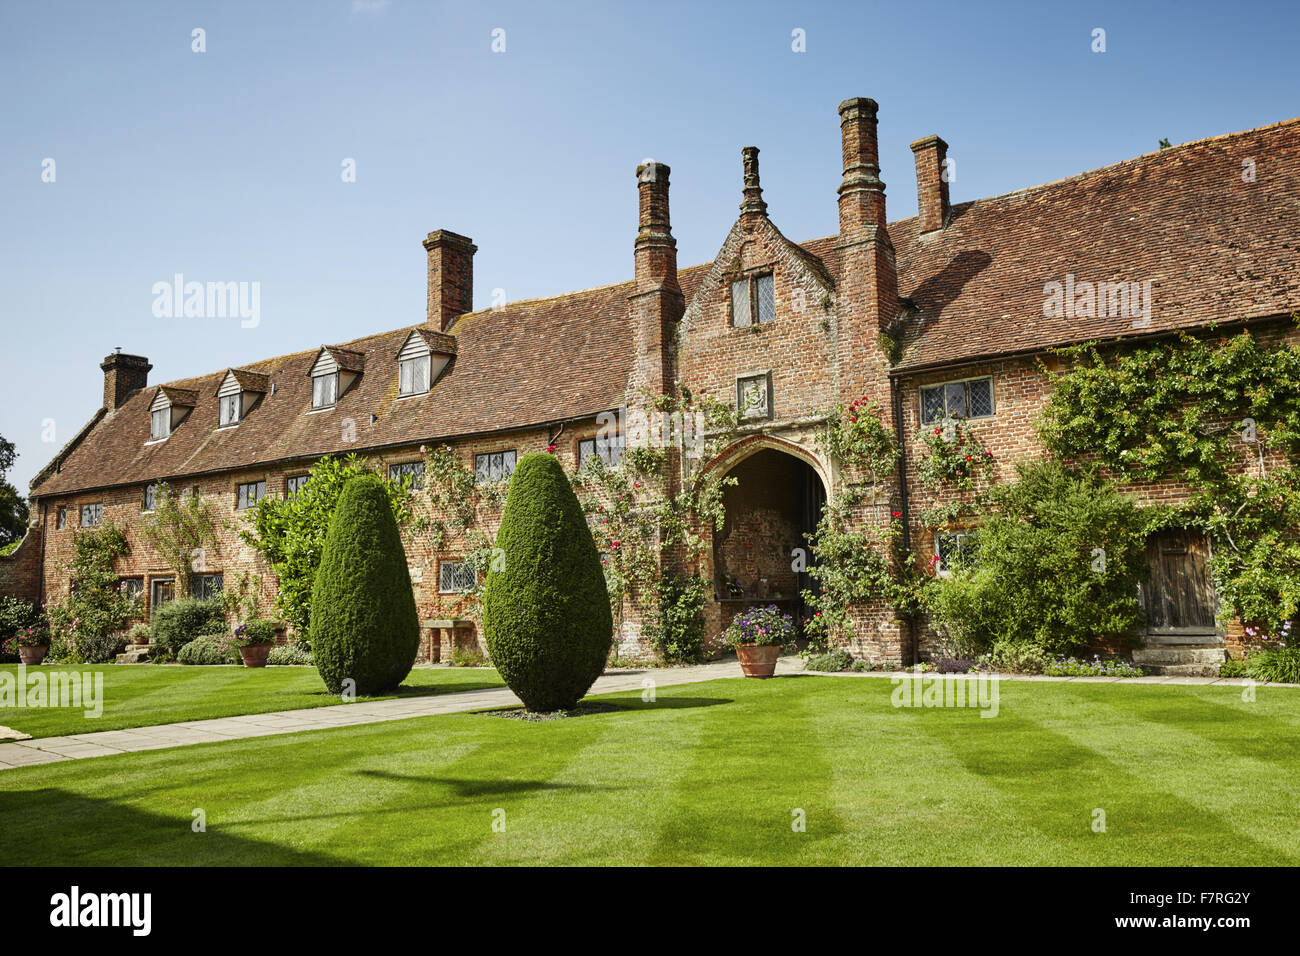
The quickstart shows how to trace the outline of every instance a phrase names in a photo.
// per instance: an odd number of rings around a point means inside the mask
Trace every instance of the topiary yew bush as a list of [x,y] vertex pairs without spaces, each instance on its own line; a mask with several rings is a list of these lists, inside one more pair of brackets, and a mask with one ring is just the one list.
[[379,476],[368,473],[349,479],[342,491],[326,537],[312,593],[310,613],[310,642],[316,666],[329,691],[342,694],[349,678],[357,695],[371,695],[395,689],[412,669],[419,646],[419,623],[406,557],[385,483]]
[[486,578],[483,600],[483,628],[490,657],[503,679],[529,710],[543,712],[573,708],[602,672],[612,645],[613,620],[600,557],[585,518],[568,478],[553,455],[538,453],[522,457],[512,476],[496,543],[502,561],[494,560]]

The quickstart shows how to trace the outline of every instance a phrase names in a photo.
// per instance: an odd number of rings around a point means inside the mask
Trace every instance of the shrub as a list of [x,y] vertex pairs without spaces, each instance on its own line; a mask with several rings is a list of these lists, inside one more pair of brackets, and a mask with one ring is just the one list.
[[522,457],[512,476],[495,545],[505,557],[503,568],[494,563],[486,578],[483,602],[483,627],[489,655],[509,687],[531,711],[550,712],[572,708],[604,669],[612,643],[613,619],[599,554],[573,488],[553,455],[537,453]]
[[945,674],[968,673],[976,666],[976,661],[964,658],[940,657],[934,663],[934,669],[936,673]]
[[1139,677],[1145,673],[1142,668],[1127,661],[1116,659],[1101,660],[1098,656],[1089,661],[1072,657],[1061,657],[1047,662],[1043,667],[1043,674],[1050,676],[1094,676]]
[[21,629],[42,624],[43,616],[38,606],[32,602],[17,597],[3,596],[0,600],[0,640],[12,637]]
[[236,627],[234,634],[234,646],[249,646],[273,642],[277,632],[281,626],[279,621],[267,618],[254,618]]
[[806,669],[811,671],[830,672],[839,672],[849,669],[854,663],[852,656],[842,649],[837,649],[827,653],[814,655],[807,658]]
[[182,647],[199,636],[223,632],[225,627],[224,607],[220,601],[206,601],[190,598],[182,598],[164,604],[153,610],[150,633],[152,643],[160,645],[176,653]]
[[351,478],[343,488],[321,553],[319,570],[313,586],[310,619],[310,642],[315,663],[329,691],[340,694],[349,678],[357,695],[371,695],[395,689],[412,669],[419,646],[419,623],[406,557],[390,500],[387,482],[369,473]]
[[1220,666],[1220,671],[1219,676],[1222,678],[1240,678],[1248,676],[1246,666],[1246,661],[1243,659],[1236,659],[1228,658]]
[[456,648],[452,653],[449,665],[457,667],[479,667],[488,666],[490,662],[487,656],[477,649],[461,648]]
[[696,575],[686,575],[665,568],[657,586],[658,606],[646,636],[662,653],[666,663],[685,663],[696,662],[702,658],[705,635],[705,628],[702,610],[710,588],[707,580]]
[[300,643],[292,643],[274,647],[269,651],[267,665],[313,665],[313,658],[309,649]]
[[71,641],[77,657],[84,663],[92,664],[113,662],[118,654],[125,650],[126,642],[124,635],[120,633],[99,634],[75,632]]
[[1048,659],[1046,653],[1036,646],[1011,643],[1002,643],[994,646],[990,651],[979,658],[977,664],[979,670],[989,672],[1032,674],[1041,674]]
[[238,652],[228,641],[224,635],[205,635],[196,637],[182,646],[176,656],[177,663],[184,665],[217,665],[242,663]]
[[980,515],[982,523],[970,536],[974,558],[955,568],[950,577],[935,578],[925,589],[925,600],[932,622],[960,656],[972,656],[998,645],[1030,645],[1052,654],[1064,654],[1086,645],[1096,637],[1133,636],[1141,619],[1136,589],[1148,571],[1144,555],[1148,521],[1131,500],[1094,472],[1049,462],[1019,463],[1017,481],[992,490],[989,505]]
[[1300,648],[1288,647],[1289,648],[1262,651],[1251,655],[1244,662],[1245,675],[1255,680],[1279,683],[1300,683]]
[[145,644],[149,642],[150,638],[150,628],[148,624],[141,622],[133,625],[127,633],[127,638],[129,643],[138,644]]
[[795,638],[795,631],[792,617],[788,614],[783,613],[772,603],[765,607],[754,607],[746,610],[735,616],[729,624],[725,633],[725,640],[730,646],[747,645],[778,645],[792,642]]

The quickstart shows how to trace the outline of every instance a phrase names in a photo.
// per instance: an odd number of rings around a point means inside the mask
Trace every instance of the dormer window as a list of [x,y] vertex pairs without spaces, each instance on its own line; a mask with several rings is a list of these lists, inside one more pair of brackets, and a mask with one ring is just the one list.
[[237,394],[220,397],[220,414],[219,423],[222,427],[238,424],[240,417],[241,396]]
[[315,411],[332,408],[362,372],[365,358],[363,353],[339,347],[325,346],[320,351],[308,373],[312,380],[312,395],[311,410]]
[[312,376],[312,409],[328,408],[335,404],[338,394],[338,372]]
[[269,388],[269,375],[242,369],[229,369],[217,391],[219,406],[219,427],[232,427],[238,425],[261,396],[265,395]]
[[731,285],[731,310],[732,326],[742,327],[771,322],[775,320],[774,285],[773,275],[768,273],[734,281]]
[[456,352],[456,341],[453,336],[424,329],[416,329],[409,334],[398,354],[398,397],[426,394]]
[[169,437],[170,431],[170,408],[162,408],[151,411],[150,440],[159,441]]
[[175,429],[188,415],[197,403],[198,393],[194,390],[169,386],[160,386],[150,404],[150,442],[165,441]]

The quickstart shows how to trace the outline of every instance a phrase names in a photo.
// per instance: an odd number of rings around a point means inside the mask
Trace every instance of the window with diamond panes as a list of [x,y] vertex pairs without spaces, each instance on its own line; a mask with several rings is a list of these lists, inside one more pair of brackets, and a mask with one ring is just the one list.
[[458,593],[472,590],[477,584],[476,575],[473,569],[463,561],[453,561],[447,560],[440,563],[439,576],[439,587],[440,593]]
[[921,389],[921,401],[922,423],[929,423],[944,417],[963,418],[974,418],[987,417],[994,414],[992,379],[987,377],[978,379],[946,383]]
[[475,472],[476,480],[480,483],[508,480],[514,472],[518,453],[514,450],[500,452],[479,454],[475,454]]

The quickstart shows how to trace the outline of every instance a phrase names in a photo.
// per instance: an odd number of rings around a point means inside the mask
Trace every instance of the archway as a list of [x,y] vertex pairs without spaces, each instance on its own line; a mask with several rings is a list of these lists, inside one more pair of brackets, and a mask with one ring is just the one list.
[[805,458],[766,444],[729,465],[726,475],[738,480],[724,491],[725,519],[722,528],[713,532],[712,563],[715,613],[706,615],[712,636],[721,634],[736,614],[755,605],[774,604],[800,622],[804,614],[803,589],[815,590],[816,582],[805,570],[813,563],[807,540],[821,518],[827,494],[821,475]]

